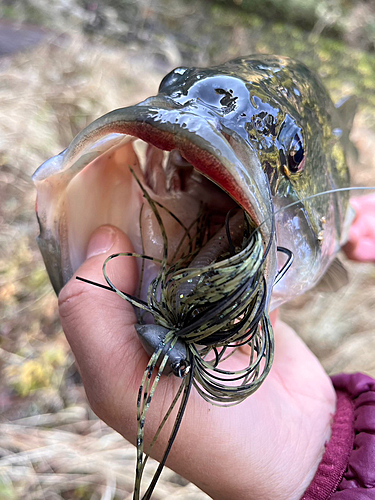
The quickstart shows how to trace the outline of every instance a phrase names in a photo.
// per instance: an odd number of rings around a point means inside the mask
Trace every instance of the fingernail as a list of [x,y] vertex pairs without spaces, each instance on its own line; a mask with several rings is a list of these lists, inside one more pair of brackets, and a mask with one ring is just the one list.
[[104,253],[108,252],[113,245],[116,237],[116,233],[115,229],[110,226],[103,226],[95,230],[90,239],[87,250],[87,258]]

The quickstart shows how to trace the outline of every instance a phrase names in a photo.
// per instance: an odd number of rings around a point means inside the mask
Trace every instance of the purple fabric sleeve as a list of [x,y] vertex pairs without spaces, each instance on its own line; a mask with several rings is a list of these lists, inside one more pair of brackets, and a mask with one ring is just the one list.
[[323,457],[313,480],[305,492],[301,500],[375,500],[375,381],[368,376],[359,373],[355,374],[342,374],[331,377],[337,393],[337,404],[335,414],[333,418],[331,438],[327,444]]

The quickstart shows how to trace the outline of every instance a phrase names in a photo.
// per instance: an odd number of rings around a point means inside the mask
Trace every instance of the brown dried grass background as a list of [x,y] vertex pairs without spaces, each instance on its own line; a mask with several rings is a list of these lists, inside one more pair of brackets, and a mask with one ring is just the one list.
[[[34,239],[38,231],[34,213],[35,192],[30,177],[39,164],[66,147],[76,133],[98,116],[112,109],[134,103],[155,93],[162,77],[169,69],[184,62],[183,53],[167,38],[159,43],[158,54],[164,53],[162,64],[147,45],[119,43],[85,35],[73,27],[63,32],[47,31],[43,43],[26,51],[0,59],[0,371],[0,499],[130,499],[133,485],[135,449],[94,416],[88,406],[74,366],[74,362],[57,317],[56,302]],[[322,362],[328,373],[362,371],[375,377],[375,338],[374,334],[375,270],[373,265],[348,263],[351,279],[349,286],[333,295],[310,293],[284,308],[283,315],[297,330]],[[361,154],[352,175],[355,185],[375,185],[375,128],[365,108],[356,117],[352,138]],[[176,474],[166,469],[155,492],[154,499],[203,499],[208,497]],[[231,42],[222,53],[222,60],[238,55],[249,44],[244,31],[234,29]],[[198,56],[204,63],[218,59],[218,54]],[[270,49],[262,40],[260,49],[267,53]],[[248,53],[259,49],[255,40]],[[188,7],[181,5],[181,13]]]

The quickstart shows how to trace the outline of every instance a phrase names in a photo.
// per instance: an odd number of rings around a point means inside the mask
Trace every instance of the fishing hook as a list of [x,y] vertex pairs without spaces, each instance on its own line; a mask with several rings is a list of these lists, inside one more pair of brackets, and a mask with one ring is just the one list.
[[275,286],[283,277],[292,265],[294,258],[293,252],[287,248],[278,246],[277,249],[278,252],[282,252],[288,256],[288,258],[286,262],[278,273],[275,279],[273,286]]

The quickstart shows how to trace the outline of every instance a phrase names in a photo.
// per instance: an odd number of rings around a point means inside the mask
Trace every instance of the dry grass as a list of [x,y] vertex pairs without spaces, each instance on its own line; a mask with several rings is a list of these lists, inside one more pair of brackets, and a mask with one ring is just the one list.
[[[100,421],[94,418],[84,406],[76,406],[51,414],[35,416],[0,424],[0,498],[52,499],[83,498],[110,500],[117,498],[128,500],[132,498],[134,472],[134,447],[128,443],[119,435]],[[192,500],[203,500],[208,497],[202,493],[194,486],[170,471],[166,469],[154,496],[155,500],[179,499]],[[151,480],[151,470],[156,469],[157,463],[151,460],[149,469],[145,472],[145,480]]]
[[[0,107],[2,118],[0,125],[0,367],[2,378],[0,395],[0,499],[100,499],[131,498],[135,458],[134,448],[96,418],[88,408],[74,366],[72,357],[58,322],[55,299],[34,240],[37,230],[33,207],[35,194],[29,177],[40,163],[67,146],[73,136],[96,117],[114,108],[136,102],[156,92],[159,81],[170,65],[179,63],[179,52],[166,45],[163,71],[159,70],[153,58],[147,53],[129,45],[125,48],[112,43],[93,41],[73,30],[60,35],[49,34],[42,45],[31,50],[0,61]],[[374,267],[370,265],[349,264],[352,279],[349,287],[333,295],[303,297],[287,308],[284,314],[319,357],[329,372],[361,370],[375,375],[374,305],[375,301]],[[375,185],[374,133],[368,125],[366,113],[362,112],[357,120],[353,136],[361,155],[354,177],[355,182]],[[155,499],[202,499],[208,497],[170,471],[165,471],[155,493]],[[233,34],[233,45],[228,45],[228,54],[237,55],[239,42]]]
[[308,345],[318,357],[329,374],[361,371],[375,378],[375,322],[374,318],[375,298],[374,284],[375,280],[375,270],[373,264],[357,264],[345,262],[350,274],[350,284],[334,294],[317,294],[312,292],[284,306],[282,313],[284,319],[296,329]]

